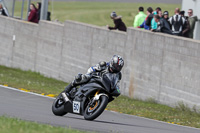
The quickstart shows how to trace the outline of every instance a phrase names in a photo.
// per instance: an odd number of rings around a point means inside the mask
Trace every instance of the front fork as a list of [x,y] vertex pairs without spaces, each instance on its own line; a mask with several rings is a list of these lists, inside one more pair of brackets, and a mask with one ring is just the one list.
[[89,105],[93,105],[97,103],[97,102],[100,98],[100,96],[104,95],[108,97],[108,95],[104,93],[99,93],[100,91],[99,89],[95,94],[95,95],[92,101],[91,100],[91,104],[90,102]]

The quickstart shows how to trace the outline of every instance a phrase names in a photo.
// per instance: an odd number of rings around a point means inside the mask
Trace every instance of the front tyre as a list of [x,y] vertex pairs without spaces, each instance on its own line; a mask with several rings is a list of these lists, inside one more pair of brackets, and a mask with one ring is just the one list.
[[62,116],[68,113],[64,110],[64,100],[62,100],[61,92],[58,97],[54,100],[52,107],[52,110],[53,114],[58,116]]
[[92,105],[92,106],[88,104],[86,108],[85,109],[84,114],[83,114],[85,119],[88,120],[93,120],[97,118],[102,113],[106,107],[108,103],[108,97],[104,95],[103,95],[101,96],[100,96],[99,100],[94,103],[94,105]]

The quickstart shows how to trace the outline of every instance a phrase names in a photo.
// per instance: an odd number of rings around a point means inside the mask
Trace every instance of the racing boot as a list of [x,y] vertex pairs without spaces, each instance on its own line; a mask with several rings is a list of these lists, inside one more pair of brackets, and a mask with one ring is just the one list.
[[81,83],[82,78],[82,74],[77,74],[79,75],[75,76],[74,82],[73,80],[65,89],[66,94],[69,99],[71,99],[71,95],[70,97],[71,94],[69,93],[72,89],[74,87],[78,85],[79,85],[80,81]]
[[74,87],[72,83],[71,83],[65,88],[65,92],[68,98],[71,99],[70,93],[69,93],[72,89]]

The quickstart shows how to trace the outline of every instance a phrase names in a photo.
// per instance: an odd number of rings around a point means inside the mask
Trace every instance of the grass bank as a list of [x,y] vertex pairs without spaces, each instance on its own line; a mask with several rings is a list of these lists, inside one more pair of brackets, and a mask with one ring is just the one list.
[[[145,14],[148,7],[152,7],[154,9],[157,7],[161,7],[163,12],[164,11],[168,10],[171,17],[174,13],[174,9],[177,7],[181,8],[181,4],[169,4],[149,3],[128,3],[108,2],[50,2],[49,7],[49,11],[51,12],[52,16],[51,15],[52,20],[58,19],[59,21],[63,22],[66,20],[72,20],[91,24],[98,25],[98,26],[113,25],[113,23],[111,19],[110,18],[110,13],[115,10],[117,14],[123,16],[123,20],[128,27],[132,26],[134,18],[138,12],[138,8],[139,6],[143,6],[145,10]],[[16,3],[15,12],[15,16],[21,16],[21,2],[17,1]],[[25,6],[24,17],[25,19],[26,13],[26,8]],[[36,2],[32,2],[35,3],[36,5]],[[27,5],[27,3],[24,4]]]
[[0,125],[1,133],[33,133],[90,133],[88,132],[81,131],[77,130],[74,130],[69,128],[55,127],[54,127],[50,125],[40,124],[33,122],[29,122],[14,118],[10,118],[5,116],[0,116]]
[[[123,96],[120,96],[112,102],[107,106],[107,109],[123,113],[140,116],[153,119],[162,121],[170,123],[200,128],[200,114],[196,111],[194,110],[192,111],[183,104],[181,104],[176,108],[172,108],[165,105],[162,105],[158,104],[152,100],[146,101],[142,101],[135,99],[131,99],[127,97]],[[29,91],[40,93],[42,93],[46,95],[51,94],[55,94],[50,96],[58,95],[64,88],[67,84],[65,82],[45,77],[37,73],[29,71],[24,71],[17,69],[9,68],[4,66],[0,66],[0,84],[6,85],[17,88],[23,88]]]

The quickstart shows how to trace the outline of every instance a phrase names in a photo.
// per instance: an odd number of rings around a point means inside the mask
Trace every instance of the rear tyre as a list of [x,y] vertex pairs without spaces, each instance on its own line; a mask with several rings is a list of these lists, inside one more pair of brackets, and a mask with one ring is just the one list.
[[68,113],[64,110],[64,103],[65,103],[62,99],[61,92],[58,97],[54,100],[52,107],[52,111],[54,115],[58,116],[62,116]]
[[93,107],[92,107],[88,104],[84,112],[84,118],[87,120],[93,120],[97,118],[102,113],[106,107],[108,103],[108,97],[104,95],[103,95],[101,96],[100,96],[99,100],[94,103]]

